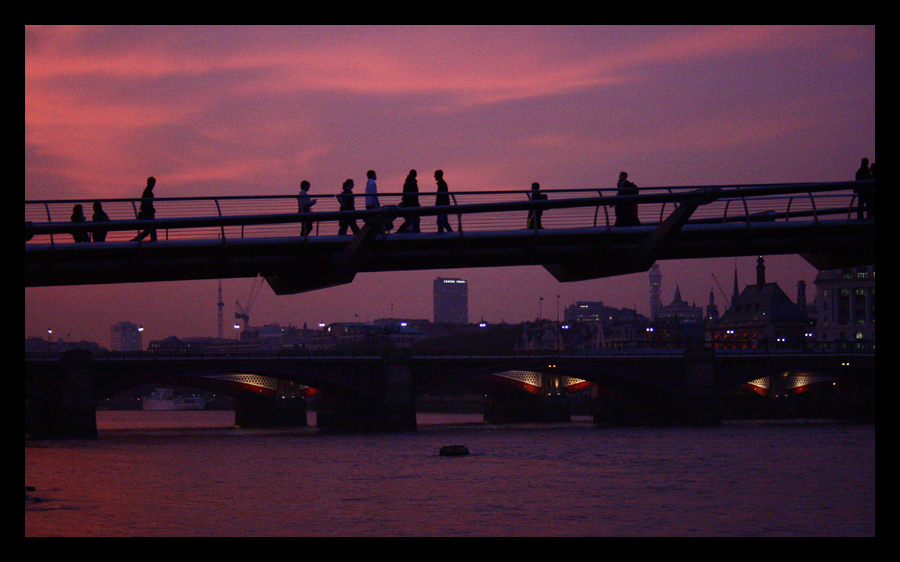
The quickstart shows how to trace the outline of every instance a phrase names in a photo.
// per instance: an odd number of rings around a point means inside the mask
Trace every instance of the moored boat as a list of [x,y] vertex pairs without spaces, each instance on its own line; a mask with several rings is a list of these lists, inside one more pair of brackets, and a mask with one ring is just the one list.
[[179,396],[175,396],[172,389],[162,388],[157,388],[151,392],[149,396],[144,396],[141,401],[143,410],[148,411],[191,410],[203,410],[206,405],[206,398],[197,396],[183,397]]

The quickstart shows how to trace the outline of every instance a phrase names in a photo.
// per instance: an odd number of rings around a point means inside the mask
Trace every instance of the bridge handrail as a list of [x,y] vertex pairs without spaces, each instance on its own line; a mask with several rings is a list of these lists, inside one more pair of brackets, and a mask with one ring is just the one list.
[[[317,224],[342,220],[380,220],[384,218],[426,217],[441,214],[457,214],[458,236],[463,232],[463,217],[467,216],[466,232],[480,229],[471,226],[493,226],[480,230],[520,228],[525,224],[524,217],[512,218],[515,214],[537,209],[543,210],[545,227],[598,226],[599,209],[603,208],[606,228],[612,227],[609,208],[621,203],[637,203],[652,220],[663,220],[667,204],[677,205],[700,196],[704,197],[703,211],[698,211],[689,223],[743,222],[749,225],[757,221],[785,220],[809,218],[817,222],[822,217],[840,214],[850,216],[856,199],[852,189],[864,182],[829,182],[793,184],[762,184],[731,186],[692,186],[642,189],[639,195],[603,195],[604,189],[572,189],[544,190],[550,199],[535,202],[528,199],[529,190],[497,191],[468,191],[451,193],[453,204],[448,206],[401,207],[388,204],[381,209],[349,211],[330,210],[302,213],[285,208],[296,201],[296,195],[282,195],[155,198],[154,203],[167,211],[168,216],[151,220],[137,220],[137,199],[100,199],[118,212],[112,220],[101,225],[110,232],[139,231],[149,227],[165,231],[168,239],[168,230],[208,231],[206,238],[229,239],[228,227],[239,227],[236,239],[252,236],[250,231],[311,221]],[[52,245],[53,235],[94,231],[99,225],[90,221],[75,224],[69,221],[70,205],[88,202],[83,199],[26,201],[26,242],[36,236],[49,236]],[[314,197],[336,207],[336,195],[326,194]],[[378,196],[384,201],[400,200],[402,193],[385,193]],[[577,209],[586,209],[591,213],[575,226]],[[731,202],[739,202],[743,212],[729,216]],[[249,206],[258,207],[262,212],[248,214],[239,212]],[[809,206],[798,210],[794,208],[798,201],[809,199]],[[563,209],[570,211],[550,217],[547,211]],[[419,198],[430,198],[436,192],[419,192]],[[784,203],[783,210],[773,210],[772,203]],[[128,207],[127,218],[123,218],[122,204]],[[499,215],[503,219],[498,223],[489,223]],[[28,210],[40,208],[40,215]],[[215,229],[214,235],[207,229]]]
[[[449,353],[445,351],[417,351],[407,355],[412,359],[477,358],[518,359],[586,358],[603,357],[661,357],[682,356],[687,349],[698,348],[711,349],[718,356],[829,356],[838,355],[870,357],[875,355],[875,340],[835,341],[812,341],[800,343],[732,340],[728,342],[621,342],[617,345],[603,348],[581,349],[574,348],[552,349],[514,350],[487,353],[476,353],[465,350]],[[249,359],[270,360],[287,359],[334,360],[338,359],[371,361],[391,358],[390,353],[367,350],[352,351],[340,350],[318,350],[291,347],[275,350],[231,349],[225,348],[186,350],[118,351],[103,350],[90,352],[92,359],[108,361],[148,360],[221,359],[245,360]],[[25,351],[25,360],[57,361],[67,352],[49,349],[45,351]]]

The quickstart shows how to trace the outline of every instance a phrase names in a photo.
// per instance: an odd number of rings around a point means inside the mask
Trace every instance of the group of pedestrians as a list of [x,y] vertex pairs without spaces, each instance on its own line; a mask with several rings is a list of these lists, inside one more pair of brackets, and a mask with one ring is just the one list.
[[[111,220],[104,210],[100,201],[94,201],[93,206],[92,222],[94,226],[89,230],[72,231],[73,238],[76,243],[105,242],[108,230],[103,223],[107,223]],[[137,218],[141,220],[151,220],[155,218],[155,209],[153,205],[154,196],[153,191],[156,181],[152,176],[147,179],[147,184],[143,192]],[[87,220],[81,204],[75,204],[70,219],[72,223],[83,223]],[[156,228],[147,228],[139,233],[132,241],[142,240],[149,236],[152,242],[157,240]]]
[[[109,222],[110,219],[103,209],[102,204],[98,201],[93,202],[93,211],[92,222],[97,224],[90,230],[85,230],[73,231],[72,234],[75,242],[79,243],[100,242],[104,242],[107,234],[107,229],[102,227],[102,223]],[[71,222],[76,223],[86,223],[86,218],[81,204],[75,204],[71,217]]]
[[[399,209],[420,207],[417,171],[413,169],[408,173],[403,185]],[[364,194],[366,210],[381,209],[378,193],[376,171],[370,170],[366,174],[367,180]],[[337,197],[340,211],[355,211],[355,196],[352,191],[355,185],[352,179],[348,179],[343,183],[341,192]],[[435,170],[434,177],[437,185],[436,206],[450,206],[450,201],[448,185],[444,179],[442,170]],[[304,180],[301,184],[301,190],[298,196],[298,212],[309,214],[316,201],[310,198],[308,192],[310,188],[309,182]],[[420,218],[416,215],[406,215],[402,223],[396,231],[398,233],[421,233]],[[338,235],[347,235],[349,231],[355,235],[361,230],[354,219],[342,218],[339,220]],[[438,233],[453,232],[446,213],[439,213],[437,217]],[[393,221],[378,222],[374,229],[378,233],[387,233],[393,229]],[[301,235],[311,235],[313,222],[311,217],[302,221]]]
[[[105,242],[108,230],[102,224],[111,221],[99,201],[94,201],[92,221],[96,225],[89,230],[71,231],[75,242]],[[854,188],[858,198],[857,218],[875,218],[875,187],[867,184]],[[400,208],[419,208],[419,194],[416,170],[412,169],[407,175],[403,185]],[[639,226],[637,203],[633,201],[623,201],[615,204],[615,226]],[[154,197],[155,177],[147,178],[147,184],[143,191],[137,218],[142,221],[155,219]],[[367,210],[380,209],[375,170],[369,170],[366,175],[365,206]],[[337,197],[340,211],[355,211],[354,181],[348,178],[343,184],[341,192]],[[434,177],[437,188],[435,206],[447,208],[450,204],[449,190],[442,170],[435,170]],[[298,213],[310,214],[317,201],[309,196],[310,182],[305,180],[301,184],[298,196]],[[624,171],[619,174],[616,193],[620,196],[638,195],[638,187],[628,179],[628,174]],[[863,157],[855,176],[856,180],[875,179],[875,164]],[[396,233],[420,233],[420,219],[418,215],[407,215]],[[338,235],[357,234],[361,229],[353,219],[340,218]],[[542,209],[534,208],[528,210],[527,229],[541,229]],[[437,233],[452,232],[447,213],[438,213],[437,218]],[[71,223],[83,223],[87,221],[82,204],[76,204],[71,215]],[[540,192],[540,183],[534,182],[528,195],[530,201],[542,201],[547,199],[546,194]],[[156,229],[149,226],[131,240],[138,241],[148,237],[155,242],[157,238]],[[313,223],[312,217],[305,217],[301,223],[301,235],[306,236],[312,233]],[[386,233],[393,229],[392,220],[377,224],[375,232]]]
[[[99,225],[89,231],[78,230],[72,233],[75,242],[104,242],[108,231],[98,224],[110,221],[99,200],[93,204],[94,212],[92,220]],[[407,175],[403,185],[399,209],[420,207],[417,173],[413,168]],[[143,191],[137,219],[150,221],[155,218],[154,198],[155,178],[150,176]],[[377,186],[377,174],[373,169],[366,173],[365,210],[381,209]],[[637,218],[637,204],[616,205],[616,226],[631,226],[640,224]],[[355,211],[354,183],[352,179],[346,179],[337,197],[340,211]],[[450,207],[449,189],[442,170],[437,170],[433,173],[436,184],[435,206]],[[303,179],[297,196],[299,213],[309,215],[317,201],[309,195],[311,183]],[[420,218],[416,215],[407,215],[396,233],[421,233]],[[339,218],[338,235],[356,234],[361,230],[355,219]],[[628,180],[626,172],[620,172],[618,191],[619,195],[637,194],[637,187]],[[528,211],[527,228],[532,229],[541,229],[542,209],[536,208]],[[446,211],[437,214],[437,233],[453,233]],[[529,201],[545,201],[548,197],[540,191],[540,183],[534,182],[531,187]],[[140,241],[148,237],[153,241],[157,240],[156,229],[151,226],[141,231],[131,241]],[[312,234],[314,221],[310,215],[301,220],[301,235],[306,236]],[[82,205],[76,204],[73,209],[71,223],[86,223]],[[377,233],[387,233],[393,229],[393,221],[380,222],[374,229]]]
[[[614,226],[640,226],[637,203],[632,201],[618,203],[614,205],[616,220]],[[638,187],[628,179],[628,174],[624,171],[619,174],[617,185],[617,195],[623,196],[638,195]],[[539,207],[528,210],[527,229],[543,229],[541,220],[543,210]],[[547,200],[547,195],[541,192],[539,182],[534,182],[528,195],[530,201],[542,201]]]

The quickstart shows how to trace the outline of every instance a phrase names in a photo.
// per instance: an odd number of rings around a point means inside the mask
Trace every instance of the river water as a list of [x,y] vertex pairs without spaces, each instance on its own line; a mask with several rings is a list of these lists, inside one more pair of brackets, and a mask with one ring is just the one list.
[[[762,536],[876,536],[876,484],[875,425],[846,424],[827,420],[745,421],[704,428],[602,428],[581,417],[568,424],[483,424],[477,414],[419,414],[417,432],[371,435],[326,433],[310,428],[252,430],[233,428],[233,411],[171,412],[99,411],[99,439],[87,441],[25,441],[25,483],[41,501],[25,503],[25,536]],[[458,457],[439,456],[441,445],[466,444],[471,454]]]

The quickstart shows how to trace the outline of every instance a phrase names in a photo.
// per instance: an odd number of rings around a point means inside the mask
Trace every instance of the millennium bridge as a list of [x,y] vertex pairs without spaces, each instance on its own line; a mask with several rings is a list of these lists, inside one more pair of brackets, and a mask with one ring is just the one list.
[[[139,199],[101,200],[111,221],[102,225],[108,233],[104,243],[73,243],[73,235],[90,233],[99,227],[93,222],[70,223],[73,205],[82,204],[87,215],[94,200],[25,201],[25,287],[251,277],[263,276],[276,294],[291,294],[351,282],[358,272],[541,265],[562,283],[648,271],[655,261],[732,256],[798,254],[819,270],[874,264],[875,219],[857,219],[858,200],[855,189],[868,184],[873,190],[875,179],[862,182],[655,188],[644,188],[639,195],[617,195],[594,189],[545,190],[546,200],[533,200],[530,191],[477,191],[452,193],[452,206],[427,206],[434,193],[419,193],[420,207],[400,207],[402,193],[380,194],[380,209],[339,211],[336,196],[316,196],[315,212],[299,213],[297,196],[155,198],[156,219],[138,220]],[[418,235],[386,232],[384,223],[416,218],[425,228]],[[637,205],[639,225],[616,227],[616,206]],[[449,214],[454,232],[436,233],[432,219]],[[337,233],[341,219],[360,223],[358,234],[342,236]],[[137,233],[154,228],[158,240],[134,241]],[[530,213],[540,213],[541,221],[527,221]]]
[[[451,206],[400,207],[400,193],[380,194],[382,208],[340,212],[335,196],[317,196],[316,212],[299,212],[295,196],[155,198],[156,219],[138,220],[139,199],[101,200],[111,220],[101,225],[108,233],[103,242],[75,243],[74,238],[97,230],[93,222],[72,223],[69,219],[75,203],[89,209],[94,200],[25,201],[25,287],[231,278],[263,276],[276,294],[290,294],[352,282],[357,272],[541,265],[562,282],[648,271],[655,261],[728,256],[798,254],[819,270],[874,264],[875,218],[860,217],[857,189],[875,186],[873,180],[861,182],[650,188],[635,196],[586,189],[546,190],[547,199],[533,199],[530,191],[453,192]],[[525,392],[493,394],[485,410],[486,419],[509,420],[517,409],[536,421],[566,419],[569,392],[596,386],[595,420],[616,422],[625,408],[652,423],[719,423],[717,400],[723,390],[743,383],[771,396],[804,390],[814,384],[841,382],[874,393],[874,345],[863,349],[801,350],[749,354],[705,348],[625,353],[603,350],[587,355],[542,354],[517,357],[418,357],[392,349],[371,357],[221,356],[169,357],[147,354],[117,357],[78,352],[25,357],[26,398],[37,405],[38,424],[48,436],[96,436],[96,402],[121,390],[149,383],[179,384],[224,390],[239,397],[236,420],[243,425],[306,424],[305,394],[318,390],[328,397],[318,412],[318,425],[351,429],[414,430],[416,397],[456,380],[472,384],[490,377]],[[386,223],[417,218],[424,228],[416,234],[389,232]],[[639,224],[616,225],[616,206],[637,205]],[[452,216],[453,232],[436,233],[431,219],[441,215]],[[338,234],[339,220],[361,223],[356,234]],[[133,239],[148,228],[157,231],[156,240]],[[419,193],[419,201],[427,203],[434,193]]]

